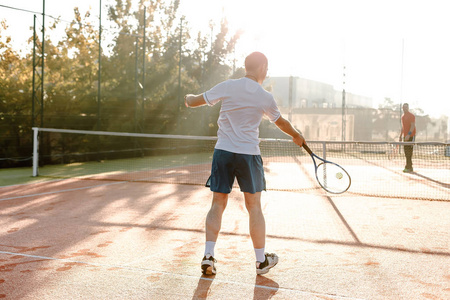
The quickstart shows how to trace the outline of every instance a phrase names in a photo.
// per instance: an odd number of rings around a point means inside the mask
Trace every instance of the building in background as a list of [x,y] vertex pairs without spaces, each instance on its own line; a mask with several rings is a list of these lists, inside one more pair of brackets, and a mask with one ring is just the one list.
[[[272,93],[280,107],[305,108],[335,108],[342,107],[342,90],[336,90],[333,85],[326,83],[298,77],[270,77],[264,83],[264,87]],[[346,92],[346,108],[372,108],[373,104],[372,98],[370,97],[354,94]]]
[[[355,116],[355,108],[363,108],[372,109],[373,102],[372,98],[345,92],[345,114],[343,114],[342,105],[343,92],[335,89],[333,85],[304,78],[292,77],[272,77],[267,79],[264,83],[264,87],[268,90],[272,92],[283,114],[298,128],[302,128],[306,137],[311,140],[353,140],[356,138],[371,140],[370,134],[371,130],[370,126],[361,126],[365,119]],[[356,121],[360,129],[366,128],[362,134],[355,133],[355,125]]]
[[[345,109],[342,109],[343,97],[343,90],[337,90],[330,84],[297,77],[272,77],[265,80],[263,85],[268,91],[272,92],[283,115],[289,119],[296,128],[301,129],[308,140],[347,141],[398,141],[400,129],[400,106],[373,108],[373,98],[345,92]],[[450,122],[448,116],[443,116],[439,118],[433,118],[424,114],[420,108],[415,108],[417,132],[416,141],[421,142],[435,141],[440,142],[448,142],[450,135]]]

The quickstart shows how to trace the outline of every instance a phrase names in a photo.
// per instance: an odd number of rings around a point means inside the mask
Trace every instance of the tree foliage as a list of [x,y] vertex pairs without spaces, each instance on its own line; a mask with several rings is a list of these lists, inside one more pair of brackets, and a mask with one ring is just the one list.
[[[217,129],[215,123],[217,108],[207,111],[201,108],[197,110],[186,110],[183,105],[182,95],[187,92],[198,93],[211,87],[220,81],[233,76],[229,60],[240,33],[229,34],[226,19],[222,20],[218,32],[213,39],[201,32],[192,37],[187,21],[177,16],[179,0],[170,2],[159,0],[147,1],[146,6],[141,1],[137,6],[132,0],[116,0],[107,8],[108,26],[101,29],[101,56],[99,60],[99,27],[91,25],[89,11],[84,15],[75,7],[73,19],[69,24],[55,19],[51,25],[46,27],[44,83],[44,127],[115,131],[161,133],[214,134]],[[0,156],[7,159],[0,160],[0,166],[14,166],[24,157],[24,164],[30,165],[31,145],[33,54],[20,55],[14,51],[9,38],[3,34],[8,25],[2,20],[0,28],[0,122],[1,131]],[[64,36],[58,41],[52,40],[53,30],[65,26]],[[145,44],[143,36],[145,28]]]
[[29,142],[30,135],[26,135],[30,130],[31,123],[28,117],[31,109],[31,104],[27,97],[31,92],[31,78],[28,71],[31,64],[26,59],[22,59],[17,52],[13,50],[11,43],[11,38],[2,34],[8,28],[6,22],[1,21],[0,26],[0,164],[4,165],[21,161],[24,157],[29,155],[26,151],[26,146]]

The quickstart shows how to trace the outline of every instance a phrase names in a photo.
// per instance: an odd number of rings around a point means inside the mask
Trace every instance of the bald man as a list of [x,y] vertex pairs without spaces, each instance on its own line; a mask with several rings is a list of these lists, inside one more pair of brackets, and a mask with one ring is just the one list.
[[218,138],[214,151],[210,178],[207,183],[213,193],[212,204],[206,218],[206,239],[204,256],[201,265],[202,272],[206,275],[216,275],[214,248],[220,231],[223,214],[235,179],[237,179],[240,189],[244,196],[245,204],[249,214],[249,227],[256,258],[256,273],[260,275],[265,274],[278,263],[278,256],[273,253],[265,253],[265,220],[261,207],[261,192],[266,189],[263,165],[259,145],[259,126],[263,117],[267,118],[281,130],[292,137],[294,143],[301,147],[305,142],[303,136],[292,126],[290,122],[282,117],[272,94],[263,89],[262,84],[267,75],[268,61],[265,55],[259,52],[253,52],[245,58],[245,77],[233,80],[227,80],[218,84],[208,91],[198,95],[189,94],[185,96],[185,107],[196,107],[204,105],[213,106],[221,101],[221,108],[218,120]]

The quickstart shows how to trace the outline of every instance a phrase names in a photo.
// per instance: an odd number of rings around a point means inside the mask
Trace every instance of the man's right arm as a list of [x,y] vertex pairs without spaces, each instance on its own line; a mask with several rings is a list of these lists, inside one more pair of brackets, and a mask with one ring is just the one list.
[[203,96],[203,94],[196,95],[190,94],[186,95],[185,94],[184,100],[185,98],[185,106],[188,107],[195,107],[202,106],[207,104]]
[[306,144],[304,137],[294,128],[290,122],[281,116],[280,116],[276,122],[275,120],[275,124],[280,130],[289,135],[293,138],[293,142],[299,146],[302,147],[303,144]]

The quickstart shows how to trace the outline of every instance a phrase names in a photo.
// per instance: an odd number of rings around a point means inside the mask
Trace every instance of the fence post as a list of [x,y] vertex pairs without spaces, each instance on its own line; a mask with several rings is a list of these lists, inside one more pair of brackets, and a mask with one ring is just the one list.
[[39,129],[38,127],[34,127],[32,128],[33,132],[33,175],[31,176],[35,177],[38,176],[38,150],[39,146],[38,135]]

